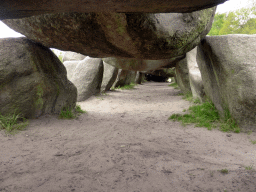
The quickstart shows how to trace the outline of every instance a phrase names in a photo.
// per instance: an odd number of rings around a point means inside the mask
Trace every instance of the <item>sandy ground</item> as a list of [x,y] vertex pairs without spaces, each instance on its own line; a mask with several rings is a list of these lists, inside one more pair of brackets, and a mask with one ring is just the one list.
[[[73,120],[61,120],[56,117],[47,116],[31,121],[27,129],[13,136],[6,136],[4,131],[0,131],[0,191],[23,192],[128,192],[181,192],[185,191],[220,192],[229,191],[256,192],[256,174],[255,170],[246,170],[246,166],[252,166],[256,169],[256,145],[251,144],[250,140],[256,140],[256,133],[246,134],[224,133],[217,130],[208,131],[204,128],[195,128],[191,126],[182,127],[179,122],[168,121],[168,117],[174,113],[182,113],[183,109],[187,109],[191,104],[178,96],[179,90],[168,87],[168,83],[148,83],[138,86],[132,90],[124,90],[110,91],[106,95],[93,97],[84,102],[80,102],[81,107],[88,112]],[[220,173],[220,169],[229,169],[229,174]]]

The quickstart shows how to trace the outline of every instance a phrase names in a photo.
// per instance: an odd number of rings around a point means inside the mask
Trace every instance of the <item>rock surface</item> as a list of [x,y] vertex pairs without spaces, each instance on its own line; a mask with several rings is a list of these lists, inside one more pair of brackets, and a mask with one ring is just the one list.
[[236,119],[241,127],[248,128],[255,128],[256,124],[256,54],[256,35],[227,35],[225,36],[208,36],[203,40],[198,49],[197,61],[201,72],[206,95],[212,100],[216,107],[223,116],[224,110],[229,109],[231,116]]
[[176,68],[175,66],[176,77],[176,81],[179,87],[184,94],[190,93],[191,91],[190,83],[189,78],[189,71],[187,62],[187,58],[185,58],[183,59],[177,63]]
[[[94,57],[102,58],[107,57],[132,58],[147,60],[154,60],[175,58],[183,55],[195,47],[200,41],[210,30],[216,8],[212,8],[190,13],[158,13],[156,14],[148,13],[72,13],[47,14],[20,19],[6,20],[2,21],[16,31],[21,33],[33,41],[42,43],[46,47],[56,48],[62,50],[71,51]],[[124,68],[127,70],[138,70],[136,69],[130,69]]]
[[142,82],[145,76],[145,73],[144,73],[137,71],[136,78],[135,79],[135,83],[138,84],[142,84]]
[[124,69],[119,69],[118,75],[115,84],[114,82],[114,86],[115,88],[120,87],[122,87],[126,85],[128,85],[132,83],[135,83],[136,73],[138,73],[134,71],[122,70]]
[[198,66],[196,58],[197,52],[197,48],[194,48],[194,49],[187,53],[186,56],[187,63],[189,72],[189,78],[190,86],[192,93],[194,99],[199,99],[201,103],[202,102],[205,100],[205,95],[204,88],[202,80],[201,73]]
[[78,93],[77,101],[79,102],[88,99],[89,97],[98,93],[100,93],[101,83],[102,83],[103,71],[103,63],[102,59],[86,57],[84,60],[77,62],[79,61],[75,61],[63,62],[66,67],[69,80],[77,87]]
[[66,61],[64,62],[63,63],[63,64],[66,68],[67,72],[67,77],[70,81],[73,77],[74,75],[74,72],[77,66],[80,61]]
[[76,104],[77,94],[77,89],[67,78],[67,73],[65,68],[63,65],[51,50],[39,44],[37,44],[25,38],[14,38],[12,39],[0,39],[0,113],[3,115],[13,114],[15,112],[26,118],[34,118],[46,114],[58,114],[63,107],[74,108]]
[[182,57],[173,58],[169,59],[157,60],[147,60],[135,59],[131,59],[113,58],[103,58],[104,62],[108,63],[108,64],[116,67],[121,69],[135,71],[141,71],[145,72],[158,69],[167,66],[175,66],[177,61],[181,60]]
[[77,53],[69,51],[66,51],[63,56],[63,62],[68,61],[79,61],[85,59],[87,56]]
[[114,83],[117,77],[118,73],[118,68],[116,68],[103,62],[104,67],[103,80],[102,78],[101,92],[105,92],[110,90],[110,89]]
[[28,0],[2,0],[0,7],[0,20],[5,19],[10,19],[26,17],[42,14],[52,13],[69,12],[81,12],[79,13],[88,12],[137,12],[156,13],[179,12],[190,12],[212,7],[217,5],[226,1],[227,0],[164,0],[166,1],[158,0],[151,0],[129,1],[111,0],[113,1],[105,0],[61,0],[63,1],[55,0],[42,1]]

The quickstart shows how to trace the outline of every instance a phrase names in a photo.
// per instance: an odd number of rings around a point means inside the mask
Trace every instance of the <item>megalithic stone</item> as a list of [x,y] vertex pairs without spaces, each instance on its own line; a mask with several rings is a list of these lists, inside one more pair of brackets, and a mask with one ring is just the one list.
[[[70,13],[48,14],[20,19],[10,19],[2,21],[13,29],[21,33],[33,41],[38,42],[47,47],[76,52],[87,56],[100,58],[111,57],[150,60],[155,60],[175,58],[182,56],[187,52],[191,50],[200,43],[201,39],[210,31],[216,8],[212,8],[190,13],[159,13],[155,14],[149,13]],[[136,68],[131,70],[138,70]]]
[[84,13],[95,12],[123,12],[130,13],[134,12],[147,13],[168,13],[172,12],[181,13],[190,12],[212,7],[225,2],[227,0],[135,0],[128,0],[124,1],[116,0],[62,0],[22,0],[1,0],[0,5],[0,20],[7,19],[11,19],[27,17],[43,14],[53,13],[70,12]]

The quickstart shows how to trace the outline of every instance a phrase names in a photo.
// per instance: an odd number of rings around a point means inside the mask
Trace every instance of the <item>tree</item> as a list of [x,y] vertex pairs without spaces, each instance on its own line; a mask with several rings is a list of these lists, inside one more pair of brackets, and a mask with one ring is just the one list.
[[211,30],[208,35],[219,35],[219,32],[223,26],[224,22],[225,15],[224,13],[222,14],[216,13],[214,18],[214,22],[213,22]]
[[237,34],[256,34],[256,8],[254,5],[253,7],[247,8],[242,8],[236,11],[230,12],[228,14],[222,13],[224,14],[219,14],[217,13],[214,18],[214,22],[213,23],[212,28],[208,35],[216,35]]

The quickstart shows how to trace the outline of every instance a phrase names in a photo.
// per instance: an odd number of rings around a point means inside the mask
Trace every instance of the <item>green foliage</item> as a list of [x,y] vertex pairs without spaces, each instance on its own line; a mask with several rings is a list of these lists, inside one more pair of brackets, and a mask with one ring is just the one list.
[[63,54],[62,53],[64,52],[59,52],[59,53],[53,49],[50,50],[57,56],[59,60],[63,63]]
[[228,174],[229,170],[227,169],[223,169],[219,171],[224,174]]
[[4,129],[6,132],[6,133],[13,134],[20,130],[22,130],[28,125],[28,121],[24,118],[19,115],[14,113],[13,115],[9,114],[10,115],[4,116],[0,115],[0,129]]
[[83,114],[81,113],[86,113],[86,111],[82,110],[80,105],[78,105],[75,107],[75,111],[78,113]]
[[249,135],[251,135],[252,131],[251,130],[246,133]]
[[256,7],[254,6],[253,6],[249,8],[242,8],[238,10],[231,12],[227,14],[223,13],[223,14],[216,13],[215,15],[213,24],[211,30],[208,35],[216,35],[237,34],[256,34]]
[[215,127],[215,123],[219,120],[219,116],[217,111],[212,102],[206,102],[200,105],[197,105],[189,107],[188,111],[191,113],[182,115],[178,114],[174,114],[168,118],[170,119],[168,120],[176,120],[182,122],[183,125],[194,123],[196,127],[205,127],[210,130],[214,127]]
[[173,89],[178,89],[179,87],[177,83],[175,82],[176,83],[172,83],[167,86],[171,86],[175,88]]
[[223,121],[220,126],[220,130],[224,132],[229,132],[231,131],[236,133],[240,133],[240,129],[237,124],[235,120],[232,117],[229,110],[227,108],[225,111],[225,117]]
[[231,117],[230,113],[227,109],[225,112],[225,117],[222,121],[219,116],[218,112],[213,103],[209,101],[207,101],[204,103],[192,106],[188,109],[189,114],[183,114],[185,115],[178,114],[174,114],[169,117],[169,120],[179,121],[184,125],[190,124],[194,123],[196,127],[205,127],[209,130],[212,130],[212,128],[216,128],[218,124],[219,126],[220,124],[220,130],[224,132],[232,132],[239,133],[240,129],[237,124],[235,120]]
[[179,96],[183,95],[183,99],[189,101],[189,102],[193,102],[195,104],[200,104],[201,102],[199,98],[195,99],[194,100],[192,92],[189,92],[185,94],[184,93],[180,93],[178,94]]
[[201,102],[199,98],[196,99],[195,100],[194,98],[193,103],[198,104],[202,103]]
[[61,119],[74,119],[76,117],[73,111],[68,107],[66,107],[62,109],[60,114],[59,117]]
[[193,97],[192,92],[189,92],[185,94],[183,98],[184,99],[190,102],[192,102],[194,100]]
[[250,140],[252,144],[256,144],[256,140],[252,141],[254,140]]
[[251,166],[245,166],[245,169],[248,170],[252,170],[253,169],[253,165],[249,165]]
[[115,89],[127,90],[132,89],[134,88],[136,84],[132,83],[128,84],[130,85],[125,85],[121,87],[122,86],[119,86],[116,88]]
[[216,13],[214,18],[214,22],[213,22],[211,30],[208,35],[219,35],[219,31],[222,29],[224,22],[225,15],[224,13],[222,14]]
[[75,110],[72,110],[72,109],[68,107],[64,107],[61,111],[60,115],[59,116],[60,119],[73,119],[77,117],[77,115],[79,115],[83,113],[85,113],[87,112],[83,110],[82,111],[81,106],[77,105],[75,108]]
[[63,64],[63,56],[61,51],[58,57],[58,58]]

